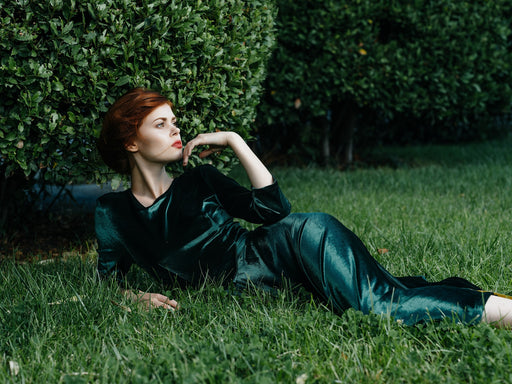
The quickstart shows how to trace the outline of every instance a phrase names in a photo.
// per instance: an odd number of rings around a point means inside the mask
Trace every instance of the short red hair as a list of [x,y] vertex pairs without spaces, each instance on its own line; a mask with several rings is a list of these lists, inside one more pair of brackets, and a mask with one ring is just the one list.
[[168,104],[172,107],[172,103],[159,93],[154,91],[143,88],[134,88],[118,99],[109,109],[103,121],[102,129],[100,135],[97,145],[100,154],[105,164],[115,171],[122,174],[130,174],[130,167],[126,147],[136,138],[138,130],[144,119],[148,115],[156,108],[164,104]]

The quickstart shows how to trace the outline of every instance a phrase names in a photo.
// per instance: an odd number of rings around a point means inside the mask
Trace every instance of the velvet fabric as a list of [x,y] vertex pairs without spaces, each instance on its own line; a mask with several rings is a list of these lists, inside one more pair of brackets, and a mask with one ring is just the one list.
[[[200,284],[207,277],[232,282],[240,288],[250,283],[265,288],[279,287],[285,278],[296,284],[302,285],[320,299],[330,302],[339,313],[351,307],[361,311],[389,315],[407,324],[413,324],[431,319],[436,320],[449,316],[468,323],[480,321],[484,305],[491,293],[479,291],[478,287],[459,277],[431,284],[421,277],[395,278],[377,262],[358,238],[335,218],[327,214],[317,213],[290,213],[290,205],[276,182],[264,188],[248,190],[210,166],[200,166],[184,173],[173,181],[170,188],[149,207],[142,206],[129,190],[104,195],[98,199],[95,222],[98,245],[98,271],[101,277],[114,276],[121,282],[132,264],[136,263],[156,278],[168,284]],[[262,225],[252,231],[245,230],[233,217]]]

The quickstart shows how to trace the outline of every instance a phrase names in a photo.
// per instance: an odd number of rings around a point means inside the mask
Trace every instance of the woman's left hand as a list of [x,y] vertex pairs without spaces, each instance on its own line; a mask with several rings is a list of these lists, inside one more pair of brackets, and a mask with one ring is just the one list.
[[188,160],[194,148],[198,146],[208,145],[209,147],[199,153],[199,158],[205,158],[213,153],[217,153],[222,151],[226,147],[230,145],[230,141],[234,135],[238,135],[233,132],[213,132],[211,133],[204,133],[200,134],[190,141],[188,142],[183,151],[183,166],[186,166],[188,164]]

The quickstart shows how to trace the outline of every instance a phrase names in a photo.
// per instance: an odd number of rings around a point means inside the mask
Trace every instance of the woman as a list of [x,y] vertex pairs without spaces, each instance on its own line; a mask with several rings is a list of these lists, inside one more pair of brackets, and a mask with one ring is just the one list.
[[[150,306],[177,309],[177,302],[163,295],[126,289],[123,279],[132,264],[136,263],[154,277],[166,284],[197,284],[210,277],[242,287],[250,282],[264,288],[279,286],[285,278],[303,286],[320,299],[331,302],[337,312],[352,308],[368,313],[388,314],[409,325],[430,319],[437,320],[447,316],[468,323],[483,321],[503,326],[512,325],[512,300],[487,292],[462,279],[451,278],[438,283],[429,283],[421,278],[395,278],[374,260],[359,239],[332,216],[317,213],[290,214],[290,205],[270,173],[238,134],[231,132],[201,133],[183,148],[171,103],[158,93],[137,87],[123,96],[108,110],[97,146],[105,163],[114,170],[131,176],[131,190],[107,194],[98,199],[96,214],[96,229],[98,241],[98,270],[101,276],[116,276],[126,296]],[[209,165],[188,170],[174,180],[166,171],[166,164],[181,160],[186,167],[191,154],[197,146],[208,146],[199,156],[204,157],[229,146],[239,159],[251,182],[252,190],[247,190]],[[249,232],[233,221],[234,216],[263,226]]]

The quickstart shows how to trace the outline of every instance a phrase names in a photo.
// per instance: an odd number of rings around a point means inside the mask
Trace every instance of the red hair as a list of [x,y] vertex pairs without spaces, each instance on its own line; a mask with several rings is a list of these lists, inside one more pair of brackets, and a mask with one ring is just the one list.
[[143,88],[136,88],[131,90],[118,99],[109,109],[103,121],[102,129],[100,135],[97,145],[100,154],[105,164],[115,171],[122,174],[130,174],[130,168],[128,154],[126,147],[134,140],[137,135],[138,130],[144,119],[148,115],[156,108],[164,104],[168,104],[172,107],[172,103],[159,93],[154,91]]

